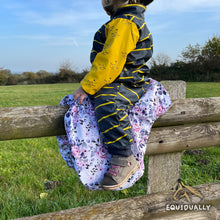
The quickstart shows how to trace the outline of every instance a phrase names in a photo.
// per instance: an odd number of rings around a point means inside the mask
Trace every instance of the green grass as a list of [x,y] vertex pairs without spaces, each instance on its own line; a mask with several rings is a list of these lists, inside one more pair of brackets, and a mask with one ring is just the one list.
[[[70,208],[98,203],[135,196],[146,194],[146,170],[144,175],[139,182],[129,189],[119,192],[110,192],[102,191],[96,192],[87,190],[80,182],[75,171],[68,168],[59,153],[57,142],[55,137],[44,138],[21,140],[0,142],[0,220],[11,219],[67,209]],[[0,87],[0,107],[32,106],[47,105],[57,105],[63,96],[70,94],[78,87],[78,84],[53,84],[51,85],[36,85]],[[195,185],[213,182],[219,182],[220,158],[220,151],[219,147],[211,147],[197,152],[193,155],[183,154],[181,178],[188,185]],[[187,98],[200,97],[207,97],[220,96],[220,83],[187,83]],[[46,189],[44,184],[49,181],[60,181],[62,184],[52,189]],[[41,193],[47,193],[46,197],[40,198]],[[147,157],[144,162],[147,164]]]
[[28,85],[10,86],[4,87],[6,86],[0,86],[0,101],[1,99],[0,106],[1,108],[6,107],[30,106],[56,105],[58,105],[60,101],[65,95],[73,93],[73,91],[80,85],[78,84],[48,84],[44,85]]
[[194,185],[198,185],[206,183],[219,182],[220,184],[220,147],[213,147],[209,148],[203,148],[205,149],[191,151],[192,155],[191,155],[186,152],[183,154],[182,161],[181,174],[181,178],[185,183],[185,184],[193,186]]
[[205,83],[207,82],[188,82],[187,85],[186,98],[195,98],[216,97],[220,97],[220,84],[218,81],[217,83],[213,82]]

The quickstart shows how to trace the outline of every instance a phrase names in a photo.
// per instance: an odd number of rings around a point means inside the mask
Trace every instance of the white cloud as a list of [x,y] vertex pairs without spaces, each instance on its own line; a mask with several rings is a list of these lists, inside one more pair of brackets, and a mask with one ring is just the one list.
[[73,47],[71,46],[78,47],[79,45],[79,44],[75,38],[71,37],[57,37],[49,41],[47,41],[43,44],[50,46],[69,46]]
[[6,2],[2,3],[0,2],[4,8],[11,10],[18,10],[26,8],[24,7],[26,6],[20,3],[16,2],[11,1],[13,2]]
[[219,11],[218,13],[214,13],[210,18],[211,21],[220,23],[220,16]]
[[35,40],[40,41],[51,40],[52,37],[49,35],[18,35],[11,37],[14,38],[21,39],[30,40]]
[[[102,16],[101,14],[93,13],[87,13],[84,16],[81,12],[77,12],[73,10],[69,10],[61,12],[56,12],[44,14],[37,12],[29,10],[30,11],[24,11],[15,13],[24,21],[22,22],[37,24],[45,26],[72,26],[76,24],[79,24],[86,21],[90,20],[91,21],[98,20],[103,17]],[[83,18],[80,17],[82,16]]]
[[220,0],[187,0],[183,1],[179,0],[156,0],[158,1],[154,1],[149,7],[152,11],[156,12],[161,11],[174,11],[172,10],[179,11],[189,11],[197,9],[206,9],[211,8],[215,9],[216,7],[219,8],[220,6]]
[[40,44],[52,46],[71,46],[78,47],[79,45],[79,44],[76,39],[77,38],[72,37],[60,36],[56,36],[39,34],[37,35],[23,35],[5,36],[0,36],[0,39],[6,40],[15,40],[13,39],[20,40],[37,41],[38,41],[38,45],[40,42]]
[[[97,21],[103,18],[105,14],[102,10],[95,10],[95,6],[90,3],[91,8],[84,2],[76,2],[64,4],[58,1],[54,1],[53,5],[51,1],[46,1],[43,6],[40,2],[38,6],[25,3],[19,3],[13,2],[7,3],[4,7],[8,9],[12,14],[16,16],[21,20],[26,23],[37,24],[45,26],[72,26],[78,23],[81,23],[87,21]],[[41,9],[38,8],[42,5]]]
[[151,32],[158,32],[156,33],[160,32],[163,32],[169,28],[170,27],[172,27],[172,23],[171,22],[168,22],[164,23],[152,25],[151,30]]

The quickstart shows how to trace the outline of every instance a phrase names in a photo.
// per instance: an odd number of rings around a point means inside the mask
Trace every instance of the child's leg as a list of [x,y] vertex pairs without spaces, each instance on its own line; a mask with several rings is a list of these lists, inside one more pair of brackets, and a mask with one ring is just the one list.
[[[103,135],[103,139],[106,146],[107,144],[109,153],[113,155],[111,162],[111,167],[109,171],[105,176],[102,182],[103,188],[110,190],[116,189],[123,185],[131,176],[138,168],[138,164],[131,151],[132,136],[131,127],[130,121],[127,114],[125,110],[133,106],[135,102],[137,102],[144,92],[141,88],[133,88],[133,90],[127,87],[120,84],[114,83],[100,90],[95,96],[93,100],[97,119],[99,127]],[[116,174],[114,172],[116,168]]]
[[118,84],[114,83],[103,88],[95,95],[93,100],[95,109],[96,116],[100,130],[103,135],[103,140],[105,144],[108,148],[109,153],[113,155],[118,155],[126,157],[130,156],[132,154],[131,149],[131,144],[133,140],[132,137],[131,126],[130,121],[127,114],[125,110],[133,104],[128,102],[127,98],[125,98],[124,94],[119,91],[121,86]]

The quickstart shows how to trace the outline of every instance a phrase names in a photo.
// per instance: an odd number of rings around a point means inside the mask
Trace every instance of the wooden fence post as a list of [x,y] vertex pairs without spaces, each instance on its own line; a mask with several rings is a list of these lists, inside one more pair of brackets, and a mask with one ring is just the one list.
[[[177,186],[178,180],[180,177],[181,162],[182,152],[179,152],[175,153],[159,154],[157,155],[149,156],[148,161],[147,194],[149,194],[166,191],[174,189]],[[164,81],[160,83],[166,88],[166,89],[170,95],[170,96],[172,100],[179,99],[185,99],[186,93],[186,83],[183,81]]]

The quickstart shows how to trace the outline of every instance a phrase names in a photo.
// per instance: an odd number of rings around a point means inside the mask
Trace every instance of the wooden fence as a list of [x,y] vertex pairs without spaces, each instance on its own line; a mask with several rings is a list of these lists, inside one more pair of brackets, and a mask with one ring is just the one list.
[[[178,200],[174,200],[175,190],[179,183],[182,151],[187,150],[220,145],[220,97],[206,98],[185,99],[186,85],[184,81],[164,81],[162,83],[168,91],[173,102],[168,112],[158,119],[154,125],[147,144],[147,150],[146,154],[149,158],[148,162],[147,195],[143,196],[85,207],[76,208],[59,212],[45,214],[26,218],[30,219],[130,219],[210,219],[220,219],[220,184],[215,183],[193,187],[193,189],[201,193],[203,198],[198,201],[198,195],[191,195],[193,204],[204,205],[210,204],[211,208],[209,211],[200,211],[183,212],[183,209],[177,213],[169,210],[165,210],[166,204],[186,204],[184,198]],[[6,108],[0,109],[0,141],[27,138],[32,138],[61,135],[65,133],[63,122],[64,115],[68,107],[58,106],[40,106],[38,107],[28,107]]]

